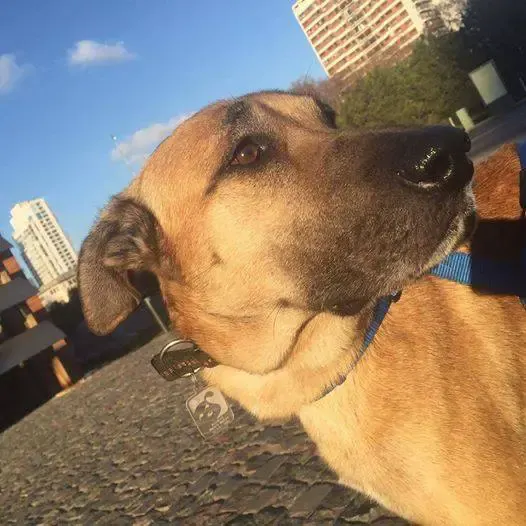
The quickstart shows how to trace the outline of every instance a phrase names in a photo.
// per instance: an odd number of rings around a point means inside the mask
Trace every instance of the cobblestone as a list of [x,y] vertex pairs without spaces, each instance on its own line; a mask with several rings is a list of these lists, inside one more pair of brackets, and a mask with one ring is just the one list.
[[100,370],[62,396],[54,399],[0,435],[2,462],[0,473],[0,524],[61,524],[149,526],[153,524],[290,526],[368,524],[379,526],[401,526],[407,524],[358,494],[336,484],[336,479],[317,455],[315,447],[296,422],[266,427],[234,404],[235,421],[228,431],[212,440],[203,441],[185,409],[185,400],[192,392],[192,381],[164,382],[148,363],[159,345],[155,340],[141,349]]

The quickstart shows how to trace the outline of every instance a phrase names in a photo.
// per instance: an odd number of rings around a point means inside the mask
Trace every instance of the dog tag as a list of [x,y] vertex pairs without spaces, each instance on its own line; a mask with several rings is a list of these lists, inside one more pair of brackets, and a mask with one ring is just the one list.
[[158,373],[166,380],[171,381],[181,378],[192,377],[194,394],[186,402],[186,407],[201,435],[206,439],[224,431],[234,419],[234,414],[228,403],[220,391],[214,387],[206,387],[199,389],[200,385],[196,375],[199,370],[216,366],[217,362],[205,353],[192,341],[175,339],[168,342],[159,353],[152,358],[151,363]]
[[[210,438],[226,430],[234,419],[233,411],[220,391],[214,387],[207,387],[197,392],[186,401],[186,407],[200,433],[205,439]],[[196,385],[197,379],[193,376],[193,378]]]

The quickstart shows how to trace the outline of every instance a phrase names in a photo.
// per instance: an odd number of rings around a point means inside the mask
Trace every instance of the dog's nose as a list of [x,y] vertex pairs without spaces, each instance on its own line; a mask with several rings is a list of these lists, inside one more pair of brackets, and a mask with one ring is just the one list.
[[406,139],[407,143],[405,150],[405,155],[401,163],[403,167],[397,171],[397,175],[408,183],[423,189],[436,189],[451,184],[462,186],[466,184],[471,180],[473,173],[473,163],[467,158],[466,153],[470,150],[471,144],[469,137],[465,132],[450,126],[429,127],[410,134]]

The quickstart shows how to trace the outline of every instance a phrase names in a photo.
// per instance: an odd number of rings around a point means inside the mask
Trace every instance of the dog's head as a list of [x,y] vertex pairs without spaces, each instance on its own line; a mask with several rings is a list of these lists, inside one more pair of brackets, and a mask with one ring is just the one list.
[[130,281],[130,271],[148,271],[156,275],[171,317],[181,335],[193,340],[218,361],[251,371],[268,371],[278,366],[292,348],[294,339],[305,322],[321,312],[342,316],[357,314],[363,307],[383,295],[397,291],[429,269],[464,239],[473,217],[473,204],[469,187],[473,169],[465,154],[470,144],[465,133],[447,126],[407,130],[352,132],[336,129],[333,111],[313,98],[283,93],[266,92],[214,104],[191,117],[157,148],[136,180],[123,193],[112,199],[82,246],[79,267],[80,292],[88,325],[97,333],[108,333],[137,306],[139,294]]

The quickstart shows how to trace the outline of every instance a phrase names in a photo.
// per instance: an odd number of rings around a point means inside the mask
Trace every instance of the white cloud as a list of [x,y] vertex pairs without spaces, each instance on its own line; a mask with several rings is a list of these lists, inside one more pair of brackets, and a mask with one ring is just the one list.
[[82,40],[75,43],[74,47],[69,50],[69,61],[70,65],[94,65],[112,62],[120,62],[134,59],[136,55],[128,51],[122,42],[118,42],[115,44],[109,44],[101,43],[91,40]]
[[156,123],[136,131],[128,138],[122,142],[118,142],[111,153],[111,158],[115,161],[123,161],[128,164],[137,163],[142,164],[157,145],[172,133],[172,131],[189,116],[180,116],[178,117],[173,117],[166,122]]
[[15,86],[26,74],[31,67],[27,64],[18,64],[14,55],[10,54],[2,54],[0,57],[0,94],[4,94],[10,92]]

